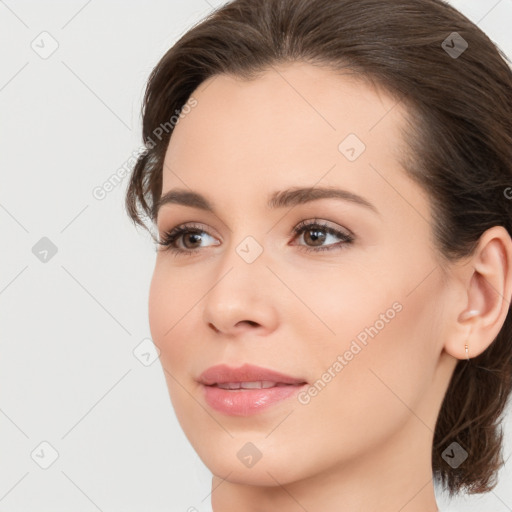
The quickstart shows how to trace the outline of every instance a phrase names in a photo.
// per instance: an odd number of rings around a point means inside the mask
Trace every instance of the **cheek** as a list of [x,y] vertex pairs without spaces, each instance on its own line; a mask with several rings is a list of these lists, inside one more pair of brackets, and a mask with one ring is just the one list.
[[[323,453],[334,462],[342,458],[358,457],[361,452],[374,449],[403,427],[412,417],[411,409],[419,416],[418,403],[424,393],[426,380],[420,357],[414,349],[414,343],[410,338],[409,322],[406,318],[407,310],[406,306],[373,338],[369,334],[366,345],[350,338],[328,349],[324,346],[322,367],[324,371],[314,383],[319,392],[309,403],[301,406],[304,420],[302,426],[310,424],[307,429],[310,434],[304,438],[303,453]],[[352,346],[351,359],[344,357],[351,344],[351,340],[355,342]],[[369,315],[367,325],[374,316]],[[317,418],[321,418],[321,429]],[[342,364],[337,356],[342,356]],[[331,373],[335,375],[328,381]]]
[[[301,319],[302,340],[313,339],[316,350],[310,353],[312,366],[315,370],[315,379],[320,379],[318,397],[312,398],[311,406],[331,411],[356,429],[364,425],[382,425],[383,418],[402,418],[410,413],[405,404],[411,407],[418,402],[429,385],[438,355],[440,336],[436,331],[436,306],[442,295],[442,285],[435,273],[413,291],[414,283],[421,282],[430,267],[427,263],[422,267],[410,268],[408,273],[404,265],[392,272],[390,266],[382,265],[380,270],[348,273],[334,280],[331,273],[315,273],[315,286],[306,291],[305,283],[300,293],[306,297],[308,306],[322,322],[310,315]],[[386,274],[382,274],[382,267],[386,268]]]
[[[365,439],[369,443],[383,439],[414,415],[423,416],[423,402],[429,390],[438,355],[438,342],[435,317],[437,283],[434,277],[432,282],[426,283],[412,293],[406,292],[408,280],[404,280],[405,285],[402,290],[398,282],[392,289],[373,286],[373,294],[367,295],[354,289],[349,301],[340,304],[337,316],[332,316],[332,324],[337,334],[329,343],[323,342],[318,368],[323,368],[324,374],[317,374],[319,392],[307,406],[316,414],[331,414],[338,429],[349,439]],[[322,388],[323,382],[329,380],[329,372],[336,375]],[[426,413],[422,419],[427,420]]]
[[190,386],[185,380],[190,377],[184,374],[190,370],[190,362],[198,352],[198,347],[194,345],[192,330],[185,331],[191,320],[190,316],[198,313],[192,307],[198,301],[197,293],[193,292],[194,287],[186,286],[182,278],[177,277],[178,272],[171,273],[162,266],[157,265],[154,271],[149,292],[148,308],[150,329],[153,341],[160,351],[160,361],[173,407],[177,417],[183,429],[187,433],[191,427],[186,423],[194,414],[194,401],[190,399],[190,395],[183,390],[183,385]]
[[179,273],[166,271],[163,265],[156,265],[152,278],[149,291],[148,314],[150,329],[153,341],[160,351],[160,356],[163,366],[170,371],[180,363],[179,358],[184,358],[183,346],[180,346],[180,340],[186,340],[187,336],[182,333],[183,328],[187,323],[187,315],[194,314],[193,306],[198,300],[194,291],[194,287],[186,286],[180,282]]

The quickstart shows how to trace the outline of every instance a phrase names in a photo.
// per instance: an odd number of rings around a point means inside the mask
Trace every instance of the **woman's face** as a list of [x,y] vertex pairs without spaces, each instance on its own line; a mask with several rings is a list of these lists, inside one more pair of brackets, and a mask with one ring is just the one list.
[[[269,485],[288,483],[346,467],[356,474],[356,463],[372,460],[371,471],[382,471],[382,465],[411,453],[410,465],[428,463],[436,417],[456,360],[443,351],[443,308],[454,291],[443,277],[431,239],[431,216],[427,197],[398,164],[405,110],[390,97],[324,68],[297,63],[269,70],[251,82],[222,75],[204,82],[192,96],[197,102],[179,122],[171,138],[163,169],[163,195],[176,190],[202,195],[213,211],[202,208],[200,200],[181,205],[175,196],[160,207],[157,223],[160,236],[183,224],[192,231],[177,237],[168,248],[159,248],[150,291],[149,315],[152,338],[158,347],[175,413],[190,443],[213,473],[234,482]],[[213,374],[208,386],[199,382],[204,371],[219,364],[235,369],[247,364],[285,374],[291,381],[263,373]],[[297,188],[344,191],[337,196],[308,200],[307,194],[286,192]],[[222,389],[228,382],[267,381],[265,389]]]

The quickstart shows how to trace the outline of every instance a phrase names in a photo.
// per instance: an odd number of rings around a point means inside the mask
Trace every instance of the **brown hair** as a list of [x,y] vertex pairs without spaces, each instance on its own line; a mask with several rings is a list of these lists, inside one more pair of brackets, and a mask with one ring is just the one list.
[[[163,163],[172,129],[160,130],[155,145],[155,128],[169,125],[169,119],[181,110],[195,89],[207,78],[223,73],[250,79],[274,64],[300,61],[329,66],[333,70],[351,70],[357,77],[384,88],[391,96],[408,106],[408,130],[403,133],[409,149],[402,162],[409,175],[427,191],[431,200],[435,239],[439,254],[447,261],[470,255],[483,232],[492,226],[503,225],[512,234],[512,203],[504,192],[512,182],[512,71],[503,52],[474,24],[454,8],[440,0],[236,0],[216,10],[182,36],[159,61],[149,77],[143,105],[143,137],[146,149],[135,165],[126,194],[126,208],[133,222],[145,227],[143,216],[155,222],[156,205],[161,195]],[[457,363],[441,408],[435,429],[432,457],[434,475],[452,495],[462,492],[481,493],[491,491],[497,483],[497,472],[503,463],[501,453],[503,436],[500,421],[512,388],[512,319],[509,312],[500,333],[486,351],[469,361],[462,360]],[[454,469],[442,457],[443,452],[454,440],[468,452],[468,459]],[[468,46],[460,55],[449,52],[463,49],[461,36]]]

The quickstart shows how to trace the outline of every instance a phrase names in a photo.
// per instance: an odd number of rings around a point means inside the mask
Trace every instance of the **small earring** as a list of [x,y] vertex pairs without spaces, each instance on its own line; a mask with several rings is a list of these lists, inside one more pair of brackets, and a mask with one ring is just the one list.
[[[460,320],[464,321],[477,315],[480,314],[480,310],[470,310],[463,312],[460,316]],[[469,347],[467,342],[465,345],[466,360],[467,358],[468,362],[470,360],[469,355]],[[469,336],[468,334],[468,338],[469,340]]]

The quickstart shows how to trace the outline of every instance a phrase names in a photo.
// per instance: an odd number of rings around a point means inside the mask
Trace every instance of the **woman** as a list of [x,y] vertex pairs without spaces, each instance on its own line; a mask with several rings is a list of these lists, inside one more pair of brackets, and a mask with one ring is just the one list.
[[195,450],[213,474],[211,501],[214,512],[251,511],[346,510],[420,512],[437,511],[433,484],[438,481],[453,495],[460,492],[481,493],[494,489],[497,470],[503,464],[501,418],[512,387],[511,318],[509,308],[512,292],[512,72],[503,55],[477,26],[441,0],[236,0],[218,9],[188,32],[162,57],[149,78],[143,110],[143,135],[147,150],[137,159],[125,200],[131,219],[144,227],[146,217],[157,229],[158,252],[150,290],[149,318],[177,418]]

